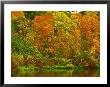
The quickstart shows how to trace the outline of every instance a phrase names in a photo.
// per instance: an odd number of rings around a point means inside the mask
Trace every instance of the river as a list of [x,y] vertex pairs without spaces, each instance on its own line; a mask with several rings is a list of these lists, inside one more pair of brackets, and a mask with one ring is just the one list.
[[89,70],[77,71],[69,71],[71,70],[63,71],[43,71],[35,72],[31,72],[21,73],[19,72],[12,76],[15,77],[100,77],[100,70],[98,69],[87,69]]

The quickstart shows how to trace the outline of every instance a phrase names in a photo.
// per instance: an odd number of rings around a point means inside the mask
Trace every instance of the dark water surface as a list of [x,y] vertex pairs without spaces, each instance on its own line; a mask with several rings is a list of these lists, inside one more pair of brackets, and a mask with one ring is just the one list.
[[28,72],[22,73],[18,72],[15,76],[18,77],[99,77],[100,75],[100,70],[98,69],[88,69],[90,70],[76,71],[69,71],[71,70],[63,71],[46,71],[32,72]]

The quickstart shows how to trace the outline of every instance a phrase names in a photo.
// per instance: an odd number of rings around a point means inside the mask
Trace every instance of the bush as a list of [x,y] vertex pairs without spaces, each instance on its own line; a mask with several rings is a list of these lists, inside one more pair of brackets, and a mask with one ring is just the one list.
[[32,73],[30,72],[35,72],[39,70],[39,68],[33,65],[24,66],[26,65],[22,66],[20,66],[19,69],[20,72],[23,73],[30,73],[28,72]]

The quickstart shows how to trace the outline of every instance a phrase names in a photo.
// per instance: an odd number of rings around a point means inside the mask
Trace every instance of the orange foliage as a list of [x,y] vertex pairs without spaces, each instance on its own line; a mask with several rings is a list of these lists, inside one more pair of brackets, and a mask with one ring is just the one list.
[[40,51],[42,46],[43,46],[43,44],[42,40],[36,38],[34,42],[35,43],[35,47],[36,45],[38,49],[39,47]]
[[98,17],[95,13],[91,12],[86,12],[86,15],[82,16],[82,18],[80,20],[81,25],[84,37],[90,41],[91,41],[90,45],[91,43],[91,49],[90,49],[93,54],[99,54],[100,48],[100,42],[99,41],[100,37],[100,33],[99,35],[100,31],[100,22],[99,15]]
[[13,20],[17,20],[18,18],[23,16],[24,18],[24,12],[22,11],[12,11],[11,14],[11,16]]
[[49,59],[47,63],[47,64],[51,66],[56,65],[60,63],[59,60],[53,59]]
[[83,34],[84,32],[85,37],[92,37],[92,35],[93,35],[97,32],[99,32],[100,28],[99,30],[100,26],[100,22],[98,16],[95,14],[90,13],[92,14],[87,13],[89,14],[83,16],[80,20],[80,21],[82,28]]
[[54,47],[50,47],[49,49],[51,54],[55,54],[56,50],[56,48]]
[[53,25],[49,24],[47,26],[43,26],[45,27],[40,31],[42,32],[44,36],[48,36],[52,34],[53,36],[54,32],[54,28]]
[[41,32],[44,36],[48,37],[49,35],[54,33],[54,29],[53,22],[54,24],[53,16],[51,15],[45,15],[41,16],[36,16],[34,19],[34,27],[40,30],[38,31]]
[[81,14],[77,13],[73,13],[75,14],[72,14],[71,19],[81,19],[82,18]]
[[46,64],[44,62],[39,59],[36,59],[35,63],[36,61],[35,65],[40,68],[41,68]]
[[93,39],[93,45],[94,45],[96,49],[95,52],[98,53],[100,52],[100,43],[98,39],[97,38],[97,37]]
[[79,29],[75,29],[75,35],[74,33],[75,38],[76,48],[76,52],[79,53],[80,53],[81,41],[80,30]]
[[71,58],[71,56],[72,52],[70,47],[68,43],[67,42],[63,42],[62,53],[65,58]]

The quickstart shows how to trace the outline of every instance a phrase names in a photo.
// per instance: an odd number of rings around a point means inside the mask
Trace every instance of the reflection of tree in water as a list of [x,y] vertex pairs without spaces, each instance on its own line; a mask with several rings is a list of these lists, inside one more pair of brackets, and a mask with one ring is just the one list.
[[34,77],[99,77],[100,75],[100,71],[97,69],[91,69],[93,70],[87,69],[89,70],[79,71],[81,72],[77,71],[71,71],[73,70],[64,71],[58,71],[54,72],[56,71],[47,72],[43,71],[37,72],[33,72],[29,73],[31,72],[23,73],[18,73],[17,77],[18,76],[22,76],[21,77],[27,76]]
[[93,69],[92,70],[88,69],[90,70],[85,70],[81,72],[74,72],[71,74],[77,76],[82,77],[86,77],[87,76],[88,77],[97,76],[95,77],[100,76],[99,70]]
[[[11,75],[14,76],[66,76],[99,76],[99,72],[98,71],[98,75],[95,70],[92,69],[100,68],[100,12],[90,11],[81,11],[83,12],[69,11],[24,11],[26,12],[18,11],[12,11],[11,14],[11,54],[12,52],[11,59]],[[84,70],[86,69],[91,69],[89,70]],[[41,70],[45,70],[45,72],[43,71]]]

